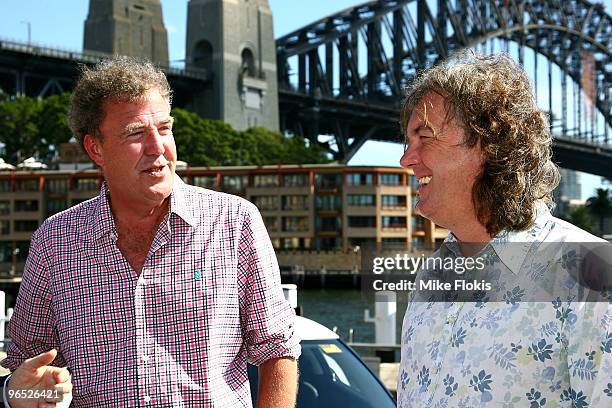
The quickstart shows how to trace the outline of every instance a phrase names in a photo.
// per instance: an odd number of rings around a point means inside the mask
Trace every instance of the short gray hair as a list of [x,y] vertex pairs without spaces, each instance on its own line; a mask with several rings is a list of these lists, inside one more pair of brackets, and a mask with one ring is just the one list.
[[171,104],[172,92],[164,73],[150,62],[136,59],[131,57],[120,56],[104,60],[92,67],[83,66],[81,75],[77,82],[70,99],[68,117],[70,129],[82,148],[85,135],[89,134],[93,137],[101,140],[100,126],[104,116],[104,103],[108,101],[131,102],[141,100],[149,90],[158,90],[162,96]]

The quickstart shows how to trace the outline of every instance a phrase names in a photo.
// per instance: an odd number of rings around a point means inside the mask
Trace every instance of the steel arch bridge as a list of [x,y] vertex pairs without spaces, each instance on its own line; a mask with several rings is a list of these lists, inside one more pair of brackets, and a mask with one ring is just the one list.
[[[536,89],[544,71],[548,84],[548,108],[553,119],[554,148],[555,160],[566,167],[612,178],[612,138],[609,133],[612,123],[612,20],[601,5],[582,0],[533,0],[529,1],[493,0],[381,0],[366,2],[321,19],[276,40],[281,129],[308,137],[313,142],[319,143],[318,134],[334,135],[332,140],[324,143],[339,161],[347,162],[367,140],[400,141],[401,137],[397,123],[402,89],[420,69],[430,66],[455,50],[480,46],[486,51],[487,45],[494,51],[496,41],[508,49],[509,44],[515,48],[519,62],[524,63],[526,47],[532,50]],[[596,112],[586,115],[584,92],[590,95],[589,101]],[[560,85],[561,112],[553,108],[558,98],[554,96]],[[572,101],[568,101],[568,77],[574,88]],[[561,80],[553,80],[554,68]],[[546,62],[538,67],[538,59]]]

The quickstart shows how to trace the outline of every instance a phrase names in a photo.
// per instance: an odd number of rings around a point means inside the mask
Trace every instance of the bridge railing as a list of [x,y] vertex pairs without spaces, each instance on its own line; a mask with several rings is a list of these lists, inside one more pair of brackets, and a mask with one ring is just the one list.
[[[0,37],[0,50],[10,51],[42,57],[46,57],[81,62],[90,64],[94,64],[105,58],[113,57],[111,54],[95,51],[80,51],[58,48],[54,48],[34,43],[25,43]],[[210,73],[203,69],[186,69],[158,64],[164,72],[170,75],[187,77],[195,79],[207,80],[210,79]]]

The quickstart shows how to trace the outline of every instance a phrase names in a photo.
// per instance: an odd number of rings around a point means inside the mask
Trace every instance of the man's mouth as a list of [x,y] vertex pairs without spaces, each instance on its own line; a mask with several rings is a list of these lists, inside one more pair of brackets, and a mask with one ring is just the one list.
[[152,167],[144,171],[147,173],[152,175],[156,175],[160,173],[164,170],[165,166],[155,166],[157,167]]
[[418,179],[419,186],[423,186],[428,184],[431,181],[432,177],[433,176],[424,176]]

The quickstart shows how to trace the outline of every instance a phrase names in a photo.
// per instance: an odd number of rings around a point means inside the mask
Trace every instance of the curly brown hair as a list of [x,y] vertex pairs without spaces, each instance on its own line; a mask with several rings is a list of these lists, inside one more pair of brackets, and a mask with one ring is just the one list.
[[133,102],[142,99],[149,90],[158,90],[162,96],[171,104],[172,92],[164,73],[150,62],[130,57],[121,56],[104,60],[90,68],[86,66],[81,67],[82,72],[71,95],[68,116],[69,124],[71,131],[82,147],[84,138],[88,134],[98,139],[103,138],[99,129],[104,116],[104,103],[109,101]]
[[407,88],[400,115],[401,128],[405,133],[411,113],[427,92],[435,92],[443,96],[450,114],[465,131],[464,145],[472,148],[478,145],[484,154],[485,160],[483,167],[473,186],[472,199],[478,220],[485,226],[488,233],[493,236],[504,230],[525,230],[533,224],[537,202],[543,200],[551,209],[554,205],[551,192],[559,184],[559,170],[552,160],[552,138],[549,128],[548,116],[537,106],[530,81],[524,69],[506,54],[484,55],[467,50],[453,55],[442,63],[422,72]]

